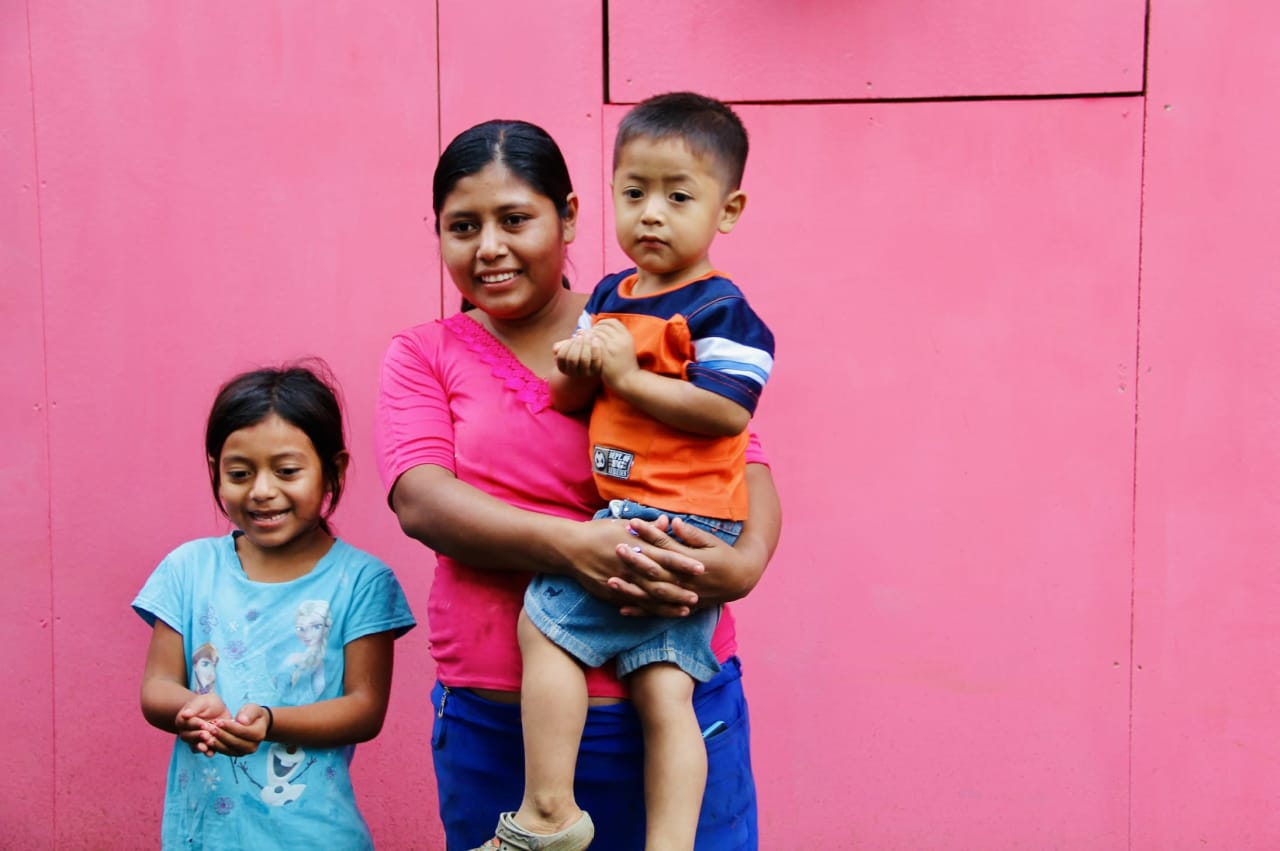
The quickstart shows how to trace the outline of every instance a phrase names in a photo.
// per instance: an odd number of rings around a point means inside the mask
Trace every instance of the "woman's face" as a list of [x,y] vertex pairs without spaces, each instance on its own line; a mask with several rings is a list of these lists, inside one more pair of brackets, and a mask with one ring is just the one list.
[[499,163],[491,163],[478,173],[460,179],[445,200],[439,214],[441,252],[447,271],[463,297],[497,320],[519,320],[535,316],[561,294],[565,246],[574,239],[578,198],[570,194],[568,216],[561,219],[552,200],[534,189]]

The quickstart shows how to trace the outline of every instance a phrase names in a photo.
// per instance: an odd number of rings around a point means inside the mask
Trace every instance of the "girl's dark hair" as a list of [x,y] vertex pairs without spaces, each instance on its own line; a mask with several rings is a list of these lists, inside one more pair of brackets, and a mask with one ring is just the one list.
[[226,511],[219,496],[219,461],[224,444],[233,432],[256,425],[274,414],[303,432],[311,441],[320,459],[325,487],[330,497],[320,523],[325,532],[330,532],[327,520],[336,509],[343,487],[342,471],[337,462],[337,456],[346,450],[341,407],[336,383],[324,361],[313,359],[306,362],[245,372],[232,378],[221,387],[215,399],[207,421],[205,439],[206,454],[210,461],[210,482],[218,510],[226,517]]
[[[568,199],[573,189],[567,165],[560,149],[552,137],[539,126],[521,120],[490,120],[467,129],[453,139],[441,155],[433,177],[433,205],[435,233],[439,235],[439,214],[447,198],[460,180],[479,172],[492,163],[500,163],[540,194],[551,200],[562,219],[570,213]],[[474,306],[463,299],[462,310],[470,310]],[[566,277],[562,282],[567,290],[570,284]]]

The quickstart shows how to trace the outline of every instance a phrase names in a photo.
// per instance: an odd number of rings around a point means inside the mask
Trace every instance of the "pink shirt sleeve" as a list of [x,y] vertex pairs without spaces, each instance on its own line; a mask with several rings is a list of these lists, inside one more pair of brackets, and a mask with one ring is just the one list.
[[425,356],[421,350],[422,339],[405,332],[395,336],[389,346],[383,361],[375,419],[375,444],[380,476],[388,495],[401,474],[420,464],[434,464],[456,473],[452,419],[440,378],[432,368],[440,359]]

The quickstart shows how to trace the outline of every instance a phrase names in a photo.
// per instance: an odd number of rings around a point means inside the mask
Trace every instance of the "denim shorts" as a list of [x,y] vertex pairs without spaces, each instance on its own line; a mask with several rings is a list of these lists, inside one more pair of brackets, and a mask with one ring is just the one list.
[[[662,662],[673,663],[699,682],[707,682],[719,672],[719,666],[711,649],[711,638],[719,618],[719,607],[695,610],[683,618],[621,616],[616,605],[592,597],[572,578],[538,574],[526,589],[524,608],[532,623],[553,642],[588,667],[599,667],[611,658],[616,659],[617,675],[621,678],[646,665]],[[742,527],[742,522],[665,512],[627,500],[614,500],[595,517],[658,519],[659,514],[681,518],[733,544]]]
[[[519,809],[524,785],[523,741],[519,706],[491,702],[465,689],[451,689],[437,683],[431,696],[435,714],[431,743],[442,819],[449,851],[468,851],[492,837],[499,813]],[[738,658],[729,658],[713,681],[695,686],[692,704],[704,733],[708,762],[708,777],[696,838],[697,851],[755,851],[758,847],[757,806],[750,754],[750,725]],[[643,851],[645,828],[642,728],[632,705],[625,702],[589,708],[575,772],[575,794],[578,804],[591,814],[597,830],[593,847],[615,851]]]

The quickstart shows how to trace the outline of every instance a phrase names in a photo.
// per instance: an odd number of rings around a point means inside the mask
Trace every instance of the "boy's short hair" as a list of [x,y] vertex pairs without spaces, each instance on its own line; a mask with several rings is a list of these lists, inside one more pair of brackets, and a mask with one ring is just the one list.
[[613,166],[616,171],[621,152],[625,145],[639,137],[659,140],[675,138],[684,141],[695,155],[710,158],[719,174],[726,194],[740,188],[748,151],[747,133],[740,119],[729,106],[718,100],[691,92],[672,92],[651,97],[634,106],[624,117],[619,125],[615,141]]

